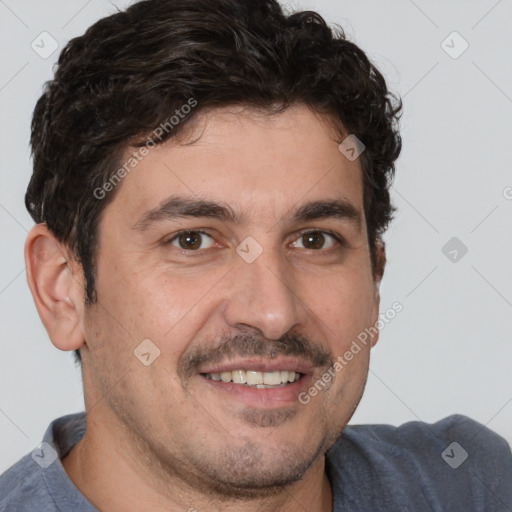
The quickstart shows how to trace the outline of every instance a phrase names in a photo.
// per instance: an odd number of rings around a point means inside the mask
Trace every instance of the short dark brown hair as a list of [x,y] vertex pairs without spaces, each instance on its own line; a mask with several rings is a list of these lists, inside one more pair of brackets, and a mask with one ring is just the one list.
[[[401,145],[398,124],[402,102],[388,91],[384,78],[361,49],[346,39],[341,28],[330,28],[318,13],[309,11],[286,14],[276,0],[144,0],[95,23],[81,37],[73,38],[61,52],[54,78],[46,83],[33,115],[31,141],[34,169],[25,197],[26,207],[36,223],[44,222],[57,239],[66,245],[82,266],[85,282],[86,304],[96,302],[95,265],[99,221],[104,208],[115,195],[116,187],[107,187],[109,193],[99,199],[95,193],[119,174],[121,155],[131,146],[138,149],[161,125],[168,128],[155,143],[160,143],[176,135],[202,110],[234,104],[252,106],[271,113],[280,112],[297,103],[306,104],[317,112],[331,114],[344,129],[344,135],[353,134],[367,146],[361,157],[364,185],[364,205],[372,265],[375,274],[376,247],[393,216],[389,191]],[[169,123],[170,117],[193,99],[196,106],[177,124]]]

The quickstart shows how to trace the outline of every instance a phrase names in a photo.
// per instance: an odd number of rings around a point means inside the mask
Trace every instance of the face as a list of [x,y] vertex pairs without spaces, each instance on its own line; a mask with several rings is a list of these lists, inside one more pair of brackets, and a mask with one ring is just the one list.
[[[84,309],[83,326],[85,342],[82,352],[86,405],[100,425],[119,428],[143,462],[206,488],[247,493],[298,480],[336,439],[360,400],[367,376],[370,346],[363,348],[341,371],[327,372],[337,357],[344,354],[361,331],[374,324],[378,316],[378,290],[372,276],[363,207],[362,169],[358,160],[351,162],[341,153],[327,119],[300,105],[272,117],[246,109],[216,109],[198,118],[187,143],[172,141],[152,149],[120,185],[115,198],[105,209],[100,223],[96,286],[99,303]],[[308,400],[298,400],[317,382],[317,393]],[[102,407],[91,408],[101,400]]]

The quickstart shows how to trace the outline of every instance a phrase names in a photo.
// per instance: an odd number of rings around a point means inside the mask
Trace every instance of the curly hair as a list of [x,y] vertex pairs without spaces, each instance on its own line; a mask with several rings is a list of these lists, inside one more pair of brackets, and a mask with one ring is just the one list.
[[94,191],[110,180],[120,164],[121,156],[128,147],[140,147],[146,137],[167,122],[170,116],[193,98],[197,105],[180,123],[159,137],[158,144],[175,136],[203,110],[229,105],[246,105],[276,114],[297,103],[305,104],[317,112],[331,115],[344,132],[339,135],[355,134],[367,147],[360,159],[363,169],[364,205],[372,265],[375,273],[376,246],[392,218],[394,209],[390,202],[389,191],[401,145],[398,124],[402,102],[388,91],[384,78],[361,49],[347,40],[341,27],[330,28],[317,12],[307,11],[285,14],[277,0],[143,0],[92,25],[82,36],[72,39],[61,52],[53,80],[48,81],[34,111],[31,130],[33,173],[25,197],[26,207],[36,223],[45,222],[48,228],[81,264],[85,282],[86,305],[97,301],[95,286],[95,268],[99,219],[103,210],[115,195],[115,187],[100,201]]

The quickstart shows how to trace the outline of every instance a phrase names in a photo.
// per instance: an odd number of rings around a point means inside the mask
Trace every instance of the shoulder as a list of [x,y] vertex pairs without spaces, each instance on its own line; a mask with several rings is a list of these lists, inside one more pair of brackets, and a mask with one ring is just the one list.
[[35,449],[20,460],[0,476],[0,512],[56,512],[66,510],[72,510],[76,512],[87,512],[95,510],[69,479],[60,460],[82,436],[85,430],[85,416],[83,412],[62,417],[53,421],[47,429],[42,442]]
[[44,504],[53,504],[52,499],[46,486],[41,469],[32,458],[31,454],[28,454],[19,461],[0,476],[0,509],[3,512],[15,512],[37,510],[43,512],[52,512],[58,509]]
[[451,415],[435,423],[427,423],[419,421],[412,421],[397,427],[389,425],[348,425],[343,432],[342,437],[355,443],[363,439],[367,442],[371,442],[398,444],[405,447],[424,448],[430,448],[432,443],[456,439],[469,442],[473,448],[479,450],[483,448],[508,448],[507,442],[497,434],[483,425],[463,415]]
[[[327,454],[327,468],[337,486],[357,485],[361,489],[361,481],[366,495],[382,494],[398,510],[401,503],[415,503],[418,510],[447,510],[488,511],[509,510],[512,505],[512,457],[509,445],[503,438],[484,426],[462,415],[454,415],[432,424],[416,421],[397,427],[386,425],[359,425],[346,427],[339,439]],[[421,508],[422,503],[427,506],[432,508]],[[366,501],[372,503],[371,496]]]

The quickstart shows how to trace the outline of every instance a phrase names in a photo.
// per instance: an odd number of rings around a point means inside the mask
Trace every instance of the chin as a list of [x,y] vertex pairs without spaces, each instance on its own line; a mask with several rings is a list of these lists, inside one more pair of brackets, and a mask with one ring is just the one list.
[[315,446],[290,446],[279,448],[261,445],[266,442],[262,439],[262,443],[248,442],[239,448],[231,447],[209,457],[203,456],[196,466],[212,491],[219,495],[242,498],[254,497],[259,498],[272,495],[282,491],[283,487],[289,486],[302,479],[310,467],[324,454],[328,447],[324,446],[324,442],[319,443]]

